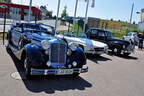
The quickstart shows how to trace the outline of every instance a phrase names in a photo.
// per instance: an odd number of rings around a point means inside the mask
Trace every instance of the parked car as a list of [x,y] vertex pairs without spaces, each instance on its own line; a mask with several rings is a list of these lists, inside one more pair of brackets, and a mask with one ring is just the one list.
[[127,56],[131,54],[134,50],[134,48],[135,46],[131,43],[128,41],[121,39],[116,38],[111,34],[113,33],[107,30],[96,28],[93,28],[89,29],[86,33],[87,37],[90,39],[94,40],[98,41],[96,40],[103,42],[107,44],[109,49],[113,51],[112,52],[116,53],[118,55],[122,53]]
[[139,43],[139,38],[136,33],[132,32],[131,32],[129,33],[128,34],[128,35],[123,37],[123,39],[134,43],[137,44]]
[[82,49],[77,46],[73,43],[69,43],[64,39],[55,37],[55,32],[53,27],[46,25],[42,24],[24,23],[18,23],[10,29],[8,33],[8,48],[10,48],[16,57],[24,63],[25,73],[25,74],[28,79],[32,77],[32,75],[70,75],[77,76],[81,73],[87,72],[88,71],[88,67],[86,65],[86,57]]
[[88,39],[85,33],[80,32],[79,31],[78,36],[76,36],[77,34],[76,33],[70,34],[63,34],[65,35],[60,37],[64,38],[69,42],[73,42],[77,43],[77,45],[83,49],[85,53],[92,54],[100,55],[104,53],[107,53],[108,49],[108,45],[104,43],[101,42]]

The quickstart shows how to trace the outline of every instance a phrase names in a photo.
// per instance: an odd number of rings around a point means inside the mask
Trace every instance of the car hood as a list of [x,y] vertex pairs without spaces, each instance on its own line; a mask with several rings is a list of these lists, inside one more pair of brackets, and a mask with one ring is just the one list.
[[33,39],[41,41],[43,40],[47,40],[56,39],[54,36],[44,33],[33,33],[32,36]]
[[122,42],[128,44],[130,44],[129,41],[122,39],[117,38],[113,37],[115,38],[107,38],[108,41],[117,41]]
[[72,42],[76,42],[85,46],[89,47],[93,46],[94,48],[101,47],[106,47],[108,45],[101,42],[92,40],[85,38],[69,37],[65,36],[66,39]]

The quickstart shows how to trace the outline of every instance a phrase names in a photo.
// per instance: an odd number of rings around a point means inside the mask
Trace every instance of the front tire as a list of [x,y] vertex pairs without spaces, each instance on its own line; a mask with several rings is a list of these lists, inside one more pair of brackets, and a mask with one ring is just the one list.
[[24,61],[24,70],[25,68],[24,72],[27,79],[31,79],[32,78],[31,73],[31,69],[30,62],[28,57],[26,57]]
[[121,48],[117,47],[116,47],[114,48],[113,48],[112,52],[116,54],[116,55],[120,55],[121,53]]
[[129,53],[124,53],[124,56],[129,56],[131,54]]

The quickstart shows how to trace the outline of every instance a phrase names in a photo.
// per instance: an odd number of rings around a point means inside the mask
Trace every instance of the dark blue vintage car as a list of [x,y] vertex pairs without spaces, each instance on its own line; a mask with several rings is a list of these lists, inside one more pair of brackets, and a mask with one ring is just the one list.
[[81,73],[87,72],[88,71],[88,67],[86,65],[86,57],[82,49],[80,48],[78,48],[77,44],[73,43],[66,43],[68,42],[64,39],[63,38],[61,39],[55,36],[55,31],[53,27],[46,25],[42,24],[24,23],[17,23],[9,30],[8,35],[8,48],[10,48],[17,58],[23,62],[25,70],[25,74],[28,79],[32,77],[32,75],[70,75],[77,76]]

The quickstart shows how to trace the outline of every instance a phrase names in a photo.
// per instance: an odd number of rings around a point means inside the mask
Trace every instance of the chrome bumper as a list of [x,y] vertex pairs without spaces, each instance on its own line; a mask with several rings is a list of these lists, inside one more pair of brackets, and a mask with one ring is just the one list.
[[[57,71],[61,69],[39,69],[31,68],[31,75],[59,75],[55,73],[57,72]],[[80,68],[72,68],[73,72],[73,74],[76,73],[83,73],[88,72],[88,66]],[[65,75],[72,75],[70,74],[62,74]],[[69,69],[65,69],[63,70],[67,70]]]

